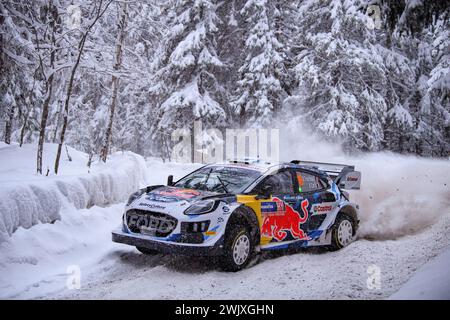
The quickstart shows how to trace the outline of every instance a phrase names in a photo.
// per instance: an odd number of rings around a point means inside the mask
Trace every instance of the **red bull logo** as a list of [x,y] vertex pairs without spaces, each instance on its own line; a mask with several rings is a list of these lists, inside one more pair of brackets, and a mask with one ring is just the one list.
[[202,193],[196,190],[176,188],[172,187],[164,187],[151,192],[147,195],[146,199],[151,201],[166,202],[164,203],[171,202],[177,202],[182,200],[186,200],[188,201],[194,199]]
[[303,230],[300,229],[300,225],[306,222],[308,218],[308,211],[309,201],[306,199],[301,202],[301,208],[303,215],[296,211],[288,204],[283,202],[281,199],[274,197],[273,202],[282,203],[285,210],[284,214],[272,214],[266,213],[262,226],[261,233],[266,236],[275,238],[276,240],[281,241],[285,239],[287,235],[287,231],[289,231],[295,239],[301,240],[305,240],[309,239]]
[[158,194],[165,196],[175,196],[180,198],[187,199],[200,195],[200,192],[199,192],[195,190],[187,189],[167,188],[167,189],[159,191],[158,190]]

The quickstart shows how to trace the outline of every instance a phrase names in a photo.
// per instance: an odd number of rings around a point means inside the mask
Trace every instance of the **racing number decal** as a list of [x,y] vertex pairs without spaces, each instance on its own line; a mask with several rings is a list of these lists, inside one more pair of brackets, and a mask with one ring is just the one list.
[[263,238],[267,238],[262,242],[270,242],[273,238],[277,241],[283,241],[287,235],[287,231],[289,231],[293,238],[297,240],[307,240],[308,237],[303,230],[301,230],[300,225],[306,222],[308,218],[308,210],[309,202],[307,198],[301,202],[301,208],[302,214],[292,208],[293,207],[276,197],[274,197],[271,202],[261,202],[261,213],[263,217],[263,221],[261,229],[261,234]]
[[284,215],[285,213],[286,207],[284,202],[282,201],[275,201],[275,199],[279,199],[274,197],[274,201],[270,201],[264,202],[261,203],[261,213],[264,215]]

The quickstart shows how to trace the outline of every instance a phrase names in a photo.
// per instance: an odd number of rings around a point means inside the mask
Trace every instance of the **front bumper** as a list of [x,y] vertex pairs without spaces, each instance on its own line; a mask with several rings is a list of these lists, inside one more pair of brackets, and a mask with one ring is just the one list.
[[223,244],[223,237],[220,239],[212,246],[190,245],[164,241],[153,240],[136,235],[124,232],[120,230],[116,230],[112,232],[112,241],[129,245],[136,246],[158,251],[158,252],[172,254],[180,254],[194,256],[216,256],[222,254]]

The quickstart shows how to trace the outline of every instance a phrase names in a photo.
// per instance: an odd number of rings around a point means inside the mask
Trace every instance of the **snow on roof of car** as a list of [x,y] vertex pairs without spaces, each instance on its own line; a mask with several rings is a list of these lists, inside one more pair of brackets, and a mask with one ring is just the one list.
[[224,162],[212,163],[208,165],[213,166],[221,166],[241,168],[249,169],[258,171],[262,173],[266,172],[270,169],[275,167],[282,168],[289,168],[287,167],[296,168],[300,168],[318,173],[319,174],[326,174],[326,172],[315,166],[310,165],[306,164],[299,164],[291,162],[275,162],[267,161],[259,159],[249,159],[245,158],[245,159],[232,160],[228,160]]
[[237,167],[256,170],[262,172],[268,171],[267,170],[272,167],[280,164],[278,163],[277,163],[266,161],[259,159],[249,159],[245,158],[247,159],[239,159],[227,160],[226,162],[211,164],[214,165],[221,165],[231,167]]

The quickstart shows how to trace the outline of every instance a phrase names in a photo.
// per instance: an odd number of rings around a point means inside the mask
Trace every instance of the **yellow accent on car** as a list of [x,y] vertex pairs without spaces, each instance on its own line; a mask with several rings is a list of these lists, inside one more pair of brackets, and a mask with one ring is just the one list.
[[[260,229],[261,230],[263,219],[261,212],[261,203],[264,201],[270,201],[270,199],[266,200],[267,199],[261,199],[259,200],[255,199],[256,195],[237,195],[237,202],[244,204],[246,206],[250,207],[255,213],[257,217]],[[273,239],[270,237],[261,236],[260,245],[264,245],[268,243]]]

